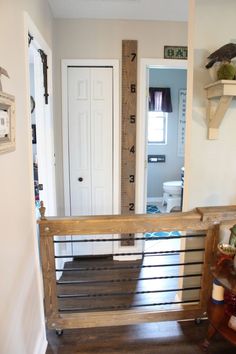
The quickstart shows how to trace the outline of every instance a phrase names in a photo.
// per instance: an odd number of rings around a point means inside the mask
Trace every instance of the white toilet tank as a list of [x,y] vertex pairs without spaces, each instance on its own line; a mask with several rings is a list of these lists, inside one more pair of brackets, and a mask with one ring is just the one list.
[[181,191],[182,181],[168,181],[163,183],[163,189],[164,193],[168,193],[169,194],[178,196],[181,195]]

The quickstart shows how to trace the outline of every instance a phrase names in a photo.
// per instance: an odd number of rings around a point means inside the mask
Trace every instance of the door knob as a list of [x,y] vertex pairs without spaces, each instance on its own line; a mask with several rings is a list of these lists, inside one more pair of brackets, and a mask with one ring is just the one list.
[[81,178],[80,176],[78,179],[79,182],[82,182],[83,180],[82,176]]

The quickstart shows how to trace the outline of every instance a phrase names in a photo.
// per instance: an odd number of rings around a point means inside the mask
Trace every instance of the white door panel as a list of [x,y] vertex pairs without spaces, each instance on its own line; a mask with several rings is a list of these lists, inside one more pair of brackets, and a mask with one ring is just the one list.
[[91,200],[90,196],[91,196],[90,186],[87,184],[83,182],[79,182],[77,178],[77,174],[76,174],[73,179],[73,175],[71,178],[71,182],[75,185],[79,184],[79,183],[83,184],[83,186],[76,189],[75,187],[71,189],[71,203],[73,206],[72,210],[73,212],[72,216],[81,216],[90,215],[91,213]]
[[[77,100],[83,100],[87,101],[89,98],[89,81],[87,79],[87,75],[83,78],[85,79],[77,80]],[[81,69],[80,72],[81,74]],[[86,75],[86,70],[85,73]]]
[[[112,68],[68,68],[69,136],[70,185],[71,201],[71,215],[91,215],[112,214],[113,208],[112,182],[113,178],[113,163],[112,159],[113,153],[112,128],[113,128],[112,95]],[[92,254],[99,254],[112,253],[112,242],[103,243],[99,242],[97,243],[85,243],[73,244],[73,255]],[[111,234],[107,237],[111,238]]]
[[71,146],[70,155],[77,155],[72,157],[73,168],[83,171],[89,171],[90,167],[90,161],[87,156],[90,156],[90,120],[88,112],[78,112],[77,116],[72,117],[70,131]]
[[93,148],[92,169],[92,177],[93,181],[92,185],[93,189],[92,193],[94,194],[96,201],[94,204],[94,213],[112,214],[112,156],[113,153],[112,148],[112,134],[108,132],[112,132],[112,121],[111,117],[112,113],[112,100],[107,98],[108,92],[111,96],[112,88],[112,70],[104,69],[94,69],[92,73],[92,84],[93,90],[92,101],[91,124],[91,129],[92,139],[94,142]]
[[91,165],[89,157],[90,155],[90,129],[89,118],[88,114],[82,114],[78,113],[78,115],[74,117],[72,113],[72,118],[70,122],[70,132],[69,136],[70,142],[69,144],[70,148],[70,171],[71,211],[71,215],[89,215],[91,208],[91,188],[90,184],[91,176]]
[[[69,70],[68,76],[69,116],[69,150],[70,172],[70,183],[71,205],[71,215],[89,215],[91,208],[91,194],[90,181],[91,177],[90,158],[90,110],[89,87],[89,69],[84,70],[77,68],[75,72],[74,68]],[[79,80],[77,77],[79,74]]]

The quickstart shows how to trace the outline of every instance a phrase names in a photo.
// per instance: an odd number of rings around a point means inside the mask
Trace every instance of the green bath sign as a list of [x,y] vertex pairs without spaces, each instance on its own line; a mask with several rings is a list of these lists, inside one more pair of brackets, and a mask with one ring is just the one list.
[[167,59],[187,59],[188,53],[188,51],[187,46],[164,46],[164,58]]

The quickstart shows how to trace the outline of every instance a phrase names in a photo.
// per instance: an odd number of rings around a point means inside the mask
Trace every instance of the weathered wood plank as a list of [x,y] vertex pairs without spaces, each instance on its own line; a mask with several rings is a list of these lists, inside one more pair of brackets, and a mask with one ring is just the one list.
[[206,310],[208,301],[211,295],[212,289],[212,279],[213,281],[212,275],[210,271],[210,267],[213,262],[216,253],[217,245],[219,238],[219,225],[215,225],[215,226],[210,227],[207,232],[207,236],[205,239],[205,245],[204,262],[201,281],[201,285],[200,302],[202,309]]
[[54,218],[49,218],[39,221],[41,231],[43,231],[43,236],[64,235],[68,234],[70,235],[89,234],[93,235],[100,234],[139,233],[161,231],[184,230],[204,230],[208,228],[209,223],[205,223],[200,220],[201,218],[200,214],[196,212],[188,212],[184,213],[176,213],[152,215],[145,214],[127,215],[93,216],[82,217]]
[[56,275],[55,271],[54,250],[53,237],[48,238],[42,233],[41,232],[40,239],[41,258],[43,278],[44,288],[45,302],[44,300],[45,307],[45,311],[46,317],[55,316],[58,311],[58,307],[56,287]]
[[200,207],[196,209],[197,211],[201,216],[201,220],[204,222],[218,223],[224,220],[228,220],[235,219],[236,217],[236,205],[231,205],[229,206],[225,206],[205,207]]
[[92,313],[80,314],[67,314],[59,315],[59,317],[52,317],[48,319],[48,328],[89,328],[93,327],[114,326],[135,324],[148,322],[152,322],[176,320],[184,319],[189,318],[195,318],[202,317],[203,313],[199,305],[186,305],[181,307],[178,309],[174,309],[172,310],[168,308],[168,311],[164,310],[147,310],[137,311],[133,310],[127,311],[112,311]]

